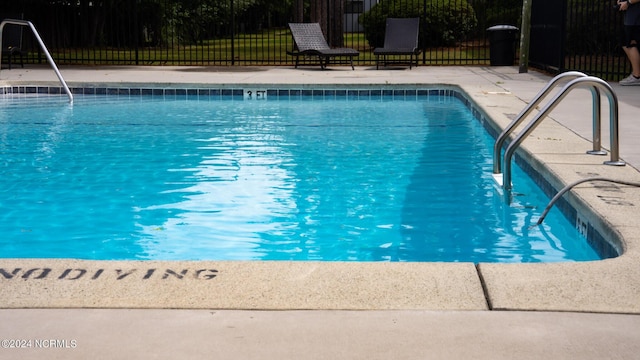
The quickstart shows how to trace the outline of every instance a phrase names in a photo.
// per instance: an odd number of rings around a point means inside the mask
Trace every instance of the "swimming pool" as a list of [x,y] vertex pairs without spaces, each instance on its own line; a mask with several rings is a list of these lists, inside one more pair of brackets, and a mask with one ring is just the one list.
[[45,257],[93,259],[425,261],[516,262],[591,260],[599,258],[580,233],[555,209],[541,227],[531,227],[549,200],[517,167],[513,177],[521,194],[511,207],[503,204],[490,176],[492,139],[459,96],[446,92],[351,91],[337,90],[330,92],[289,92],[284,96],[248,100],[245,93],[174,94],[158,96],[79,96],[72,107],[47,98],[6,97],[0,122],[2,187],[0,252],[2,257]]

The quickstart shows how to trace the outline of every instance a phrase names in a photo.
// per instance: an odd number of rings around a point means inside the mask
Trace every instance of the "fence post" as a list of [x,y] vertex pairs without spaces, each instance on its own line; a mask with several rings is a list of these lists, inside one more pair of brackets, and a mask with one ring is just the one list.
[[529,52],[530,36],[530,24],[531,16],[532,0],[524,0],[523,3],[522,13],[521,34],[520,48],[519,65],[519,73],[527,73],[528,71]]
[[231,30],[231,65],[235,65],[235,23],[234,4],[234,0],[230,0],[230,12],[231,20],[230,18]]
[[134,25],[134,29],[133,33],[135,34],[133,41],[134,41],[135,57],[135,66],[139,65],[139,39],[140,35],[142,32],[140,28],[139,27],[138,16],[139,18],[137,3],[138,5],[138,0],[134,0],[133,3]]

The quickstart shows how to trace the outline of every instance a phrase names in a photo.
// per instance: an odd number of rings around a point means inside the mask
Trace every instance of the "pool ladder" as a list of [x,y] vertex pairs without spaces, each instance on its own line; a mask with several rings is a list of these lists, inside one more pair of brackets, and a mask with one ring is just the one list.
[[0,24],[0,57],[1,59],[3,46],[2,45],[2,33],[5,25],[10,24],[24,26],[28,26],[32,31],[34,35],[45,55],[49,63],[56,74],[69,98],[69,102],[73,104],[73,96],[55,63],[39,34],[34,25],[30,21],[14,19],[4,19]]
[[[560,102],[571,90],[581,87],[586,87],[591,91],[593,104],[592,114],[593,118],[593,131],[592,150],[587,151],[588,154],[597,155],[607,155],[601,148],[601,90],[605,92],[608,99],[610,109],[610,160],[603,163],[607,165],[624,166],[625,162],[619,159],[618,106],[618,99],[610,85],[601,79],[589,76],[580,72],[570,71],[554,77],[499,135],[494,145],[493,168],[493,177],[496,183],[504,190],[506,203],[510,203],[512,186],[511,179],[512,174],[511,167],[511,160],[516,150],[524,140]],[[566,84],[540,111],[513,140],[506,149],[501,163],[502,148],[507,138],[558,84],[561,80],[573,79]],[[504,172],[500,171],[502,162],[504,165]]]

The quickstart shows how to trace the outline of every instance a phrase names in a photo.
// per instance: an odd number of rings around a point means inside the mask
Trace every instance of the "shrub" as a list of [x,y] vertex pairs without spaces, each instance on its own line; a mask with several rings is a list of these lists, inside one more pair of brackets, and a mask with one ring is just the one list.
[[376,4],[367,12],[361,15],[359,20],[364,30],[366,39],[372,47],[383,47],[386,18],[391,17],[401,18],[414,17],[421,17],[420,44],[421,48],[453,45],[470,34],[478,23],[473,9],[466,0],[386,0]]

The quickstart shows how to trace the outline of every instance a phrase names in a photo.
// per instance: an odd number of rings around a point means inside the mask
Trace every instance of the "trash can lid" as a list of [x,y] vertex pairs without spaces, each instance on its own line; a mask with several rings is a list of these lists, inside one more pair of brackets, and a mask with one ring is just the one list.
[[510,30],[516,31],[519,30],[517,27],[509,25],[496,25],[491,27],[490,27],[486,30],[489,31]]

